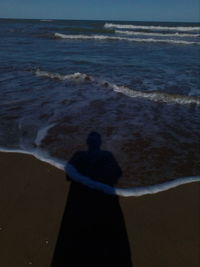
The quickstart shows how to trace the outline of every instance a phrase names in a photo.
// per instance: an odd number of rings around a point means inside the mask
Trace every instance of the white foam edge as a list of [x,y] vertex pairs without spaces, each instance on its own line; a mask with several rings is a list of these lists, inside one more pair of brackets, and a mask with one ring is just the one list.
[[54,127],[56,124],[57,123],[53,123],[51,124],[41,128],[38,130],[36,138],[34,142],[36,145],[37,146],[39,146],[41,143],[43,139],[44,139],[48,132],[50,128]]
[[132,31],[116,30],[115,29],[115,33],[126,35],[135,35],[152,36],[170,37],[198,37],[200,36],[199,34],[195,34],[187,33],[189,34],[176,32],[174,33],[166,33],[150,32],[142,32],[136,31],[138,32]]
[[101,80],[97,79],[96,78],[86,74],[77,72],[77,73],[70,74],[64,75],[57,73],[53,73],[45,71],[39,70],[39,69],[35,72],[37,76],[43,77],[47,77],[52,79],[67,80],[73,80],[84,81],[88,77],[90,81],[103,86],[105,84],[116,92],[121,93],[129,97],[136,98],[144,98],[148,99],[152,101],[161,101],[166,103],[170,103],[187,104],[195,104],[199,105],[200,103],[200,98],[193,96],[189,96],[188,98],[180,95],[173,95],[175,96],[166,93],[158,92],[145,92],[134,90],[130,88],[123,86],[117,86],[116,84],[112,84],[112,83],[105,80]]
[[11,153],[16,153],[28,155],[32,156],[39,160],[43,162],[45,162],[59,169],[64,171],[65,167],[66,161],[57,159],[55,161],[55,158],[51,157],[48,153],[38,148],[37,149],[33,149],[29,151],[24,150],[20,149],[16,149],[6,148],[0,147],[0,152]]
[[158,184],[146,186],[125,188],[119,188],[110,186],[93,180],[88,177],[81,175],[71,164],[67,163],[63,160],[56,160],[52,157],[46,155],[48,154],[41,151],[35,150],[29,151],[25,151],[18,149],[10,149],[0,148],[0,152],[15,153],[19,153],[33,156],[43,162],[45,162],[57,168],[66,172],[71,178],[73,180],[89,187],[90,188],[103,192],[110,195],[116,195],[126,197],[137,197],[146,195],[150,195],[169,190],[178,186],[195,182],[200,182],[200,176],[194,176],[178,178],[173,180]]
[[35,72],[36,76],[41,77],[45,77],[54,79],[65,80],[77,80],[75,79],[79,80],[83,80],[88,77],[89,77],[88,75],[83,73],[77,72],[76,72],[72,74],[62,75],[63,74],[49,72],[38,69]]
[[102,40],[121,41],[137,42],[152,43],[169,43],[173,44],[192,45],[200,45],[200,43],[198,42],[187,41],[181,40],[162,39],[158,39],[148,38],[147,39],[141,38],[133,38],[121,37],[102,35],[68,35],[60,33],[54,33],[54,36],[58,38],[64,39],[79,40],[97,40],[104,41]]
[[200,29],[200,27],[196,26],[179,26],[175,27],[159,26],[150,26],[140,25],[126,24],[128,25],[123,24],[105,23],[104,26],[106,28],[111,28],[128,29],[138,29],[155,30],[164,30],[187,31],[199,31]]

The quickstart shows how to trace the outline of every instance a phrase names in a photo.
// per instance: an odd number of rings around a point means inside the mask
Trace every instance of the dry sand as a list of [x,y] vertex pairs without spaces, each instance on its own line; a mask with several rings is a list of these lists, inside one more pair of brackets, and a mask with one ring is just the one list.
[[[57,169],[28,155],[13,153],[0,153],[0,267],[23,267],[28,266],[45,267],[49,267],[51,263],[69,187],[69,182],[66,182],[64,173]],[[120,204],[123,212],[129,239],[134,267],[200,267],[200,182],[180,186],[174,189],[152,195],[138,197],[120,198]]]

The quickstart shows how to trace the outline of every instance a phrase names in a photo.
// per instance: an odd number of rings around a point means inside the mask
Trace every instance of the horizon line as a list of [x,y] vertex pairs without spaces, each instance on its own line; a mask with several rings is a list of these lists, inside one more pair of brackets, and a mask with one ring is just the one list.
[[67,18],[25,18],[19,17],[21,18],[13,17],[0,17],[0,19],[20,20],[50,20],[55,21],[55,20],[76,21],[81,21],[79,20],[86,21],[110,21],[115,22],[119,21],[126,22],[159,22],[182,23],[200,23],[200,21],[185,21],[165,20],[134,20],[114,19],[83,19]]

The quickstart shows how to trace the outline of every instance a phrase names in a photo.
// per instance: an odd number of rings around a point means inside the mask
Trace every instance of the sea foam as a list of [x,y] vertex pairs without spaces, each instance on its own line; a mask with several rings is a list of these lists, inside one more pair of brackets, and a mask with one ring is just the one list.
[[57,73],[53,73],[45,71],[43,71],[39,69],[37,69],[35,73],[36,73],[37,76],[46,77],[54,79],[63,80],[84,80],[88,77],[90,77],[86,74],[78,72],[71,74],[64,75]]
[[116,195],[124,197],[130,197],[132,196],[137,197],[151,194],[155,194],[161,192],[177,187],[184,184],[188,184],[194,182],[200,182],[200,176],[196,176],[186,177],[175,179],[164,183],[147,186],[137,187],[122,188],[114,187],[95,181],[88,177],[84,176],[77,171],[72,165],[61,160],[56,159],[48,155],[43,151],[39,150],[25,151],[19,150],[15,150],[0,148],[0,152],[19,153],[35,156],[34,157],[55,167],[66,172],[71,178],[71,179],[84,185],[90,188],[112,195]]
[[152,30],[164,30],[171,31],[169,30],[176,31],[200,31],[200,27],[180,26],[176,27],[158,26],[150,26],[138,25],[134,25],[130,24],[130,25],[121,24],[105,23],[104,27],[106,28],[110,28],[127,29],[135,29]]
[[79,182],[89,187],[103,192],[107,194],[116,195],[125,197],[136,196],[141,196],[145,195],[158,193],[164,191],[177,187],[177,186],[193,182],[199,182],[200,180],[200,176],[186,177],[181,178],[159,184],[147,186],[139,187],[122,188],[112,187],[108,185],[98,182],[95,181],[88,177],[84,176],[77,171],[72,165],[68,163],[65,168],[66,173],[71,177],[73,181]]
[[39,70],[39,69],[35,72],[37,76],[51,78],[51,79],[66,80],[72,80],[82,82],[91,82],[107,88],[109,88],[115,91],[116,92],[121,93],[129,97],[136,98],[144,98],[152,101],[159,102],[171,103],[186,104],[194,104],[199,105],[200,103],[200,97],[188,96],[171,94],[158,91],[140,91],[124,86],[119,86],[113,83],[103,80],[95,78],[90,75],[83,73],[79,73],[79,72],[71,74],[64,75],[57,73],[53,73],[45,71]]
[[36,138],[34,144],[35,142],[35,145],[39,147],[40,146],[42,141],[45,137],[47,134],[49,130],[50,129],[56,125],[57,124],[53,123],[51,124],[46,126],[41,128],[41,129],[38,130]]
[[115,30],[115,33],[119,34],[128,35],[133,35],[138,36],[136,35],[151,36],[168,37],[198,37],[200,36],[199,34],[185,33],[173,32],[175,33],[166,33],[150,32],[134,31]]
[[147,38],[130,38],[113,36],[103,35],[81,35],[83,34],[77,35],[68,35],[60,33],[55,33],[54,36],[56,38],[74,40],[89,40],[108,41],[123,41],[134,42],[153,43],[169,43],[173,44],[192,45],[200,45],[200,43],[199,42],[195,42],[182,40],[161,39]]

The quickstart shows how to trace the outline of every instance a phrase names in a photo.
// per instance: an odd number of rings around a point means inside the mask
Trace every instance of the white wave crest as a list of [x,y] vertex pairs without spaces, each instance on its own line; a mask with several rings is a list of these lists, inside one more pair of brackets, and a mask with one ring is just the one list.
[[105,23],[104,27],[107,28],[127,29],[136,29],[153,30],[164,30],[171,31],[169,30],[176,31],[200,31],[200,27],[195,27],[187,26],[189,27],[183,26],[174,27],[160,26],[153,26],[135,25],[131,25],[133,24],[127,25],[121,24]]
[[53,79],[64,80],[76,80],[81,81],[88,80],[92,80],[92,77],[86,74],[77,72],[72,74],[63,75],[58,73],[54,73],[40,70],[39,68],[38,70],[36,70],[35,74],[40,77],[45,77]]
[[93,180],[88,177],[81,175],[72,165],[68,163],[66,164],[63,160],[59,160],[49,156],[48,154],[43,151],[37,150],[28,151],[24,151],[19,149],[14,150],[4,148],[0,148],[0,152],[15,153],[20,153],[34,156],[34,157],[55,167],[66,172],[73,180],[93,189],[104,192],[104,193],[112,195],[116,195],[124,197],[128,197],[135,196],[135,197],[142,196],[150,194],[154,194],[168,190],[179,186],[184,184],[188,184],[194,182],[200,182],[200,176],[185,177],[172,180],[172,181],[165,182],[161,184],[157,184],[153,185],[140,187],[120,188],[110,186]]
[[84,40],[98,40],[103,41],[103,40],[122,41],[136,42],[159,43],[169,43],[176,44],[191,45],[196,44],[194,45],[199,45],[200,43],[198,42],[193,42],[181,40],[156,39],[150,38],[146,39],[142,38],[131,38],[121,37],[102,35],[68,35],[57,33],[56,33],[53,35],[57,38],[65,39]]
[[115,33],[127,35],[133,35],[138,36],[136,35],[151,36],[170,37],[199,37],[200,35],[198,34],[189,34],[174,32],[176,33],[166,33],[146,32],[142,32],[136,31],[138,32],[130,31],[125,31],[119,30],[115,30]]
[[146,92],[134,90],[124,86],[115,86],[117,85],[113,86],[114,91],[119,92],[126,95],[130,97],[141,98],[145,98],[152,101],[159,102],[171,103],[184,104],[195,104],[199,105],[200,103],[200,98],[198,97],[187,96],[181,95],[177,95],[165,93],[157,91],[150,92]]
[[199,105],[200,103],[200,97],[187,96],[170,94],[162,92],[156,91],[145,92],[143,91],[139,91],[129,88],[125,86],[119,86],[113,83],[108,82],[108,81],[97,79],[87,74],[83,73],[76,73],[64,75],[56,73],[47,72],[47,71],[36,70],[36,74],[37,76],[46,77],[53,79],[66,80],[72,80],[82,82],[92,82],[101,86],[107,87],[115,91],[116,92],[121,93],[128,96],[128,97],[141,98],[145,98],[152,101],[159,102],[171,103],[186,104],[195,104]]

